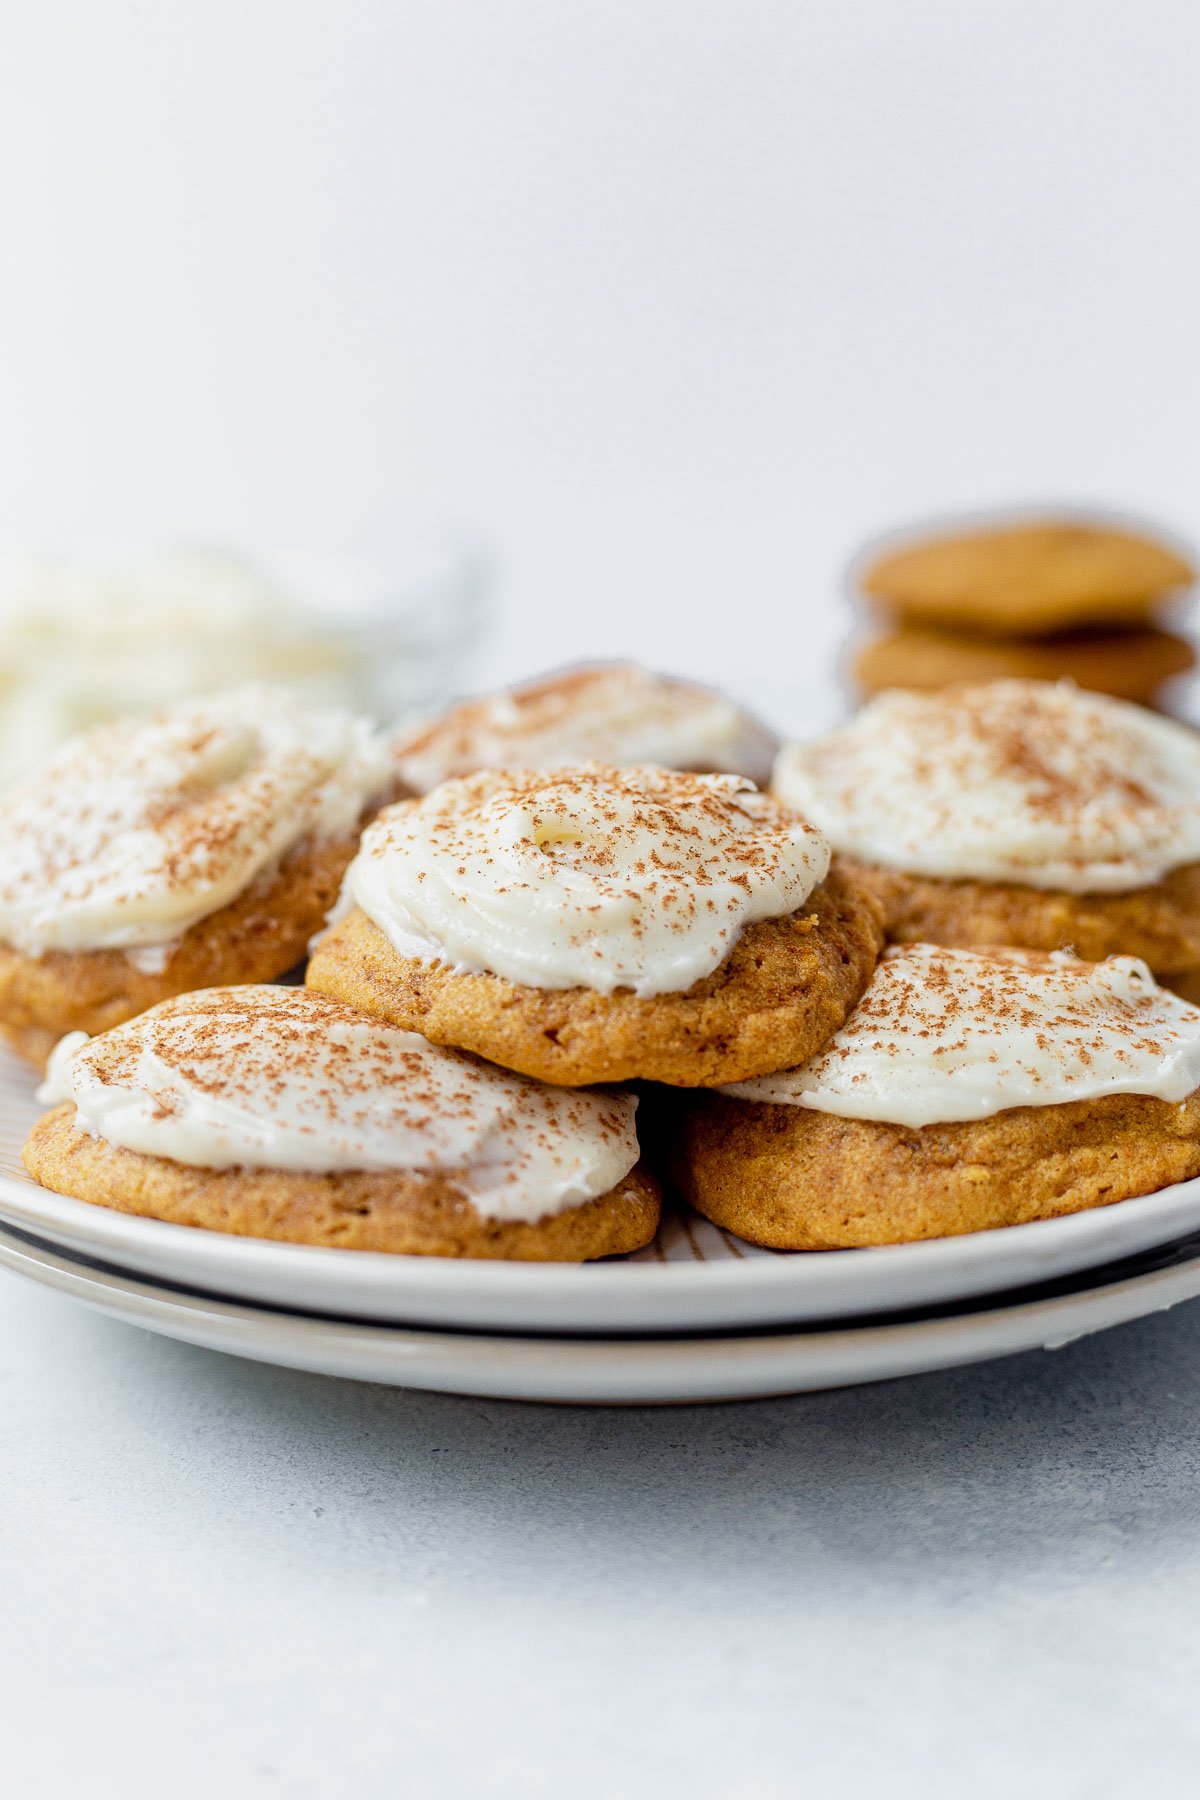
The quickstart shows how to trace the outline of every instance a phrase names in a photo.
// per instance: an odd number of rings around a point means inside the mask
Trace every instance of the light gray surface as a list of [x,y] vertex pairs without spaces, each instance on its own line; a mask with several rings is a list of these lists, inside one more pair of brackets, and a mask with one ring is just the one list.
[[0,1605],[1,1757],[13,1794],[158,1796],[567,1796],[872,1794],[1091,1796],[1194,1793],[1200,1730],[1195,1702],[1200,1601],[1200,1305],[1053,1353],[856,1392],[714,1409],[573,1411],[418,1396],[278,1372],[151,1338],[0,1278]]

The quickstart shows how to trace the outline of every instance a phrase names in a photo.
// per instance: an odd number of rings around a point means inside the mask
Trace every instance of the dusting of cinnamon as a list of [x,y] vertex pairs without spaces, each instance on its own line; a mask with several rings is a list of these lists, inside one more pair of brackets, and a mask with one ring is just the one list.
[[85,1043],[65,1061],[65,1081],[86,1130],[90,1111],[104,1135],[105,1094],[132,1096],[158,1123],[179,1128],[179,1160],[188,1161],[182,1128],[213,1119],[262,1149],[260,1166],[272,1167],[272,1143],[285,1139],[290,1151],[284,1166],[296,1166],[297,1144],[303,1167],[395,1167],[456,1177],[469,1197],[479,1170],[484,1171],[490,1200],[571,1189],[597,1142],[621,1151],[619,1174],[627,1171],[638,1157],[629,1097],[616,1092],[552,1089],[398,1029],[306,988],[250,986],[205,990],[162,1003],[129,1023]]
[[571,667],[499,693],[465,701],[396,741],[397,765],[404,780],[418,792],[427,792],[444,780],[495,767],[549,767],[596,759],[609,762],[663,762],[686,768],[742,771],[764,780],[771,757],[771,735],[721,696],[687,681],[661,676],[626,661]]
[[1200,737],[1191,729],[1110,697],[1081,691],[1069,683],[1006,680],[927,693],[884,692],[847,724],[811,744],[790,746],[780,755],[775,790],[814,819],[838,850],[862,860],[949,879],[1009,880],[1079,892],[1118,891],[1148,884],[1172,868],[1200,857]]

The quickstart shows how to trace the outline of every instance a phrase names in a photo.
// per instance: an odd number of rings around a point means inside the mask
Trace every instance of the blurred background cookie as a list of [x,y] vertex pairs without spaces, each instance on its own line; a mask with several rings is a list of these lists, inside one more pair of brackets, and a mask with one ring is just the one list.
[[1171,545],[1145,533],[1091,519],[1042,517],[987,525],[915,538],[868,559],[859,577],[861,589],[878,610],[907,624],[931,625],[1000,637],[1045,635],[1085,626],[1147,623],[1164,600],[1191,585],[1196,571]]
[[1153,626],[1122,631],[1078,630],[1045,637],[1024,637],[1005,640],[955,633],[930,627],[903,625],[856,648],[851,655],[848,672],[858,692],[866,697],[888,688],[932,690],[958,683],[1007,679],[1073,680],[1081,687],[1149,705],[1159,700],[1164,685],[1193,668],[1197,656],[1185,637]]

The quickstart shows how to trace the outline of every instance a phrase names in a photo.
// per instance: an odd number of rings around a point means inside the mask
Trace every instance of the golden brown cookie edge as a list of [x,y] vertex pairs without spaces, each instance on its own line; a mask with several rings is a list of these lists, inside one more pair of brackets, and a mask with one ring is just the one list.
[[780,1250],[815,1250],[877,1246],[968,1234],[1087,1210],[1154,1191],[1200,1174],[1200,1094],[1178,1105],[1139,1095],[1012,1109],[988,1119],[915,1129],[717,1094],[686,1098],[672,1173],[682,1193],[704,1217],[747,1240]]
[[1067,950],[1087,961],[1100,961],[1110,954],[1140,956],[1165,985],[1200,968],[1200,863],[1183,864],[1152,885],[1126,892],[1082,894],[1003,883],[949,879],[916,874],[883,865],[844,859],[856,880],[873,895],[890,942],[927,942],[962,948],[1005,947],[1044,951]]
[[749,926],[719,969],[684,993],[639,997],[626,989],[607,996],[583,988],[544,990],[519,987],[495,975],[458,973],[443,964],[402,957],[374,923],[358,910],[330,930],[314,948],[306,976],[307,985],[436,1042],[465,1050],[553,1085],[573,1086],[641,1079],[685,1087],[718,1085],[805,1061],[832,1037],[866,987],[884,941],[875,904],[837,867],[796,915]]
[[0,943],[0,1034],[27,1060],[42,1068],[54,1044],[69,1031],[82,1030],[94,1035],[140,1014],[161,1000],[209,986],[240,985],[277,979],[303,959],[310,939],[321,927],[338,894],[343,876],[358,847],[358,833],[319,843],[306,841],[289,852],[269,875],[259,878],[231,902],[187,930],[160,973],[141,971],[122,950],[52,951],[36,959]]
[[1088,625],[1146,625],[1162,603],[1195,581],[1191,564],[1160,539],[1119,523],[1064,515],[995,520],[912,535],[882,545],[864,561],[858,578],[861,591],[875,610],[908,623],[971,631],[994,637],[1036,636]]
[[117,1147],[76,1127],[74,1103],[66,1101],[38,1119],[23,1149],[23,1162],[35,1181],[53,1192],[135,1216],[239,1236],[333,1248],[468,1259],[579,1262],[636,1251],[654,1240],[661,1210],[658,1184],[640,1163],[610,1192],[534,1223],[488,1220],[446,1177],[403,1171],[313,1173],[260,1169],[201,1169]]

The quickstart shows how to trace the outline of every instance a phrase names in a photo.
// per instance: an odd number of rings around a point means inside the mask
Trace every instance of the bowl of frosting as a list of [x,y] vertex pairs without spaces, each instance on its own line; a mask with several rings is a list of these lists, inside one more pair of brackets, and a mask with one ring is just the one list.
[[0,557],[0,784],[36,764],[63,738],[116,715],[148,711],[175,699],[253,680],[287,684],[316,701],[351,706],[389,724],[441,704],[458,685],[467,648],[476,640],[484,606],[488,570],[482,553],[464,537],[431,534],[384,558],[298,552],[251,555],[213,547],[171,547],[147,553]]

